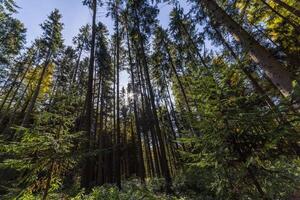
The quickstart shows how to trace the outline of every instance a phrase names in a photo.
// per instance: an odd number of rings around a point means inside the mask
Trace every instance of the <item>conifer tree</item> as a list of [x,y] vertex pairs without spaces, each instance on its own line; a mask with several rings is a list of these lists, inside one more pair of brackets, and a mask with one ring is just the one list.
[[[0,0],[0,101],[0,199],[217,199],[297,199],[299,191],[299,101],[300,88],[297,83],[299,75],[298,64],[299,58],[299,25],[298,2],[294,0],[204,0],[194,1],[104,0],[83,0],[83,6],[88,6],[91,13],[91,24],[83,25],[69,46],[64,44],[62,32],[61,14],[55,9],[41,26],[43,33],[30,44],[25,43],[25,28],[21,21],[16,19],[19,9],[14,0]],[[104,16],[114,24],[112,30],[106,27]],[[169,16],[169,24],[162,23],[162,15]]]
[[61,16],[58,10],[56,9],[49,15],[48,20],[45,21],[41,26],[44,32],[43,31],[42,39],[41,41],[44,47],[44,61],[42,65],[42,70],[35,89],[25,113],[22,123],[22,126],[26,126],[33,110],[39,94],[40,92],[42,82],[47,71],[48,67],[52,60],[53,56],[55,56],[57,52],[62,46],[63,45],[62,34],[61,32],[63,28],[63,24],[60,22]]

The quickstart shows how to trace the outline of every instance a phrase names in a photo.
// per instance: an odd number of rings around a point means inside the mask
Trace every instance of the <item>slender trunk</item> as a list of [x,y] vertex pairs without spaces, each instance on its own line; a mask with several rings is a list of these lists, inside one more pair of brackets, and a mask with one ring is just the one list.
[[12,78],[12,74],[9,74],[9,76],[5,81],[3,85],[0,89],[0,93],[2,96],[5,92],[5,89],[9,83],[11,78]]
[[[93,0],[93,5],[92,3],[93,9],[92,34],[91,47],[89,64],[88,77],[88,85],[86,97],[86,101],[85,126],[86,136],[87,140],[86,145],[86,152],[90,152],[91,148],[91,144],[92,128],[92,123],[93,101],[93,82],[95,53],[95,49],[96,29],[96,24],[97,4],[97,0]],[[92,176],[91,178],[92,173],[91,158],[87,157],[84,166],[82,178],[82,186],[90,190],[91,184],[90,180],[91,182]]]
[[49,49],[46,59],[46,60],[43,67],[41,74],[34,92],[29,104],[26,112],[22,122],[21,126],[26,126],[30,116],[31,115],[35,105],[37,98],[39,94],[42,83],[43,80],[51,60],[51,53]]
[[240,17],[240,21],[241,23],[244,19],[246,12],[247,9],[250,3],[250,0],[246,0],[245,4],[241,12]]
[[[213,26],[214,30],[224,46],[225,46],[232,56],[239,64],[240,69],[243,71],[254,87],[255,90],[260,94],[264,95],[265,93],[265,92],[261,86],[258,83],[255,79],[250,72],[247,71],[244,66],[241,66],[240,60],[237,55],[228,43],[224,38],[221,33],[217,28]],[[274,104],[271,99],[267,96],[266,95],[266,99],[268,103],[269,104],[273,106]]]
[[[153,134],[153,128],[149,129],[148,125],[145,125],[151,120],[148,120],[148,115],[146,115],[146,111],[148,112],[149,107],[146,106],[145,102],[147,97],[146,95],[146,91],[143,79],[141,78],[142,74],[140,67],[140,64],[138,60],[138,55],[136,55],[137,71],[138,79],[139,83],[139,87],[141,95],[141,105],[142,109],[141,113],[142,115],[141,119],[142,125],[142,132],[144,133],[145,137],[146,146],[145,148],[147,157],[150,164],[151,172],[154,177],[156,169],[157,175],[160,175],[158,159],[157,158],[157,149],[156,140],[152,139],[153,157],[152,154],[151,149],[149,132],[147,132],[150,131],[151,135],[152,138]],[[138,52],[138,50],[136,47],[135,51]],[[148,149],[148,154],[147,152]],[[154,168],[155,165],[155,170]]]
[[[165,137],[164,143],[163,145],[165,146],[167,154],[168,165],[170,170],[170,174],[172,174],[172,166],[174,166],[174,163],[173,164],[172,160],[174,161],[172,151],[171,149],[173,149],[171,144],[172,144],[171,140],[170,139],[169,130],[166,129],[166,124],[164,124],[165,120],[164,119],[164,113],[162,112],[162,108],[161,108],[159,100],[157,98],[157,105],[160,119],[159,119],[162,123],[163,125],[162,132],[164,139]],[[160,97],[159,97],[160,99],[162,98]],[[167,112],[166,116],[168,114]]]
[[[99,149],[103,149],[104,142],[103,139],[104,132],[105,132],[103,128],[104,120],[104,95],[103,82],[102,84],[101,91],[100,108],[100,114],[99,125],[98,142],[98,147]],[[98,181],[99,185],[102,185],[104,182],[104,176],[103,172],[104,170],[103,161],[103,157],[104,155],[100,152],[98,160]],[[103,80],[103,77],[102,78]]]
[[[158,141],[160,145],[161,153],[161,157],[160,161],[163,173],[166,183],[166,191],[170,193],[172,181],[169,169],[164,142],[161,131],[157,114],[157,111],[155,103],[155,98],[150,78],[148,66],[146,58],[144,45],[139,30],[139,39],[141,50],[144,68],[145,76],[150,98],[150,103],[152,108],[152,112],[154,120],[156,132],[157,133]],[[139,27],[139,22],[138,25]]]
[[[201,55],[197,46],[193,39],[189,33],[189,30],[188,32],[187,28],[184,23],[183,24],[181,20],[180,23],[180,24],[183,29],[184,33],[180,33],[183,34],[185,34],[187,36],[190,43],[193,47],[195,51],[195,52],[200,60],[201,64],[207,69],[209,69],[209,68],[205,61],[203,56]],[[180,30],[179,30],[180,32],[182,31]]]
[[[37,68],[35,68],[24,90],[21,95],[21,96],[18,100],[14,107],[13,112],[11,112],[10,119],[8,123],[7,122],[7,127],[9,127],[13,122],[16,115],[17,110],[21,104],[22,101],[25,96],[26,93],[32,80]],[[21,80],[13,96],[6,109],[6,112],[10,110],[9,109],[12,103],[12,99],[16,96],[18,90],[22,83],[22,80]],[[5,117],[4,115],[1,115],[0,119],[0,123],[1,125]],[[22,78],[22,79],[25,78],[25,73],[23,77]]]
[[18,79],[21,72],[20,70],[15,77],[10,87],[3,100],[2,101],[2,102],[0,106],[0,113],[2,109],[8,98],[10,94],[13,90],[17,82],[17,78]]
[[[49,105],[53,105],[54,103],[55,96],[59,90],[59,83],[60,85],[59,77],[57,77],[52,87],[52,89],[49,99]],[[52,106],[49,106],[49,110],[50,108]]]
[[[11,113],[8,123],[6,123],[6,127],[2,130],[4,130],[8,128],[14,123],[17,116],[17,111],[18,109],[21,105],[22,101],[24,98],[27,91],[32,80],[36,70],[38,69],[36,68],[35,68],[24,90],[21,95],[21,96],[17,102],[14,106],[14,108],[12,112]],[[21,115],[19,116],[22,116],[26,109],[30,99],[29,97],[28,101],[25,102],[25,105],[21,112]],[[0,119],[0,123],[1,125],[5,117],[3,114]],[[11,102],[10,101],[9,107],[7,108],[7,112],[10,106]],[[16,91],[15,94],[17,93]]]
[[115,14],[116,20],[116,123],[117,127],[116,134],[116,145],[115,152],[116,150],[115,157],[115,163],[114,168],[115,172],[114,172],[116,179],[116,183],[119,189],[121,189],[121,180],[120,167],[121,163],[120,159],[120,141],[121,137],[120,122],[120,96],[119,92],[120,82],[119,80],[120,76],[120,71],[119,54],[120,46],[119,25],[118,6],[118,2],[116,2]]
[[[131,80],[133,96],[133,104],[135,123],[136,131],[138,142],[138,146],[139,164],[139,173],[141,180],[142,184],[146,183],[145,182],[145,170],[143,154],[142,148],[141,135],[140,126],[138,117],[137,104],[137,100],[138,100],[136,87],[135,82],[135,77],[133,69],[133,63],[131,54],[131,50],[128,33],[128,29],[126,35],[127,39],[127,43],[129,62],[130,68]],[[129,28],[127,27],[126,27],[127,29]]]
[[[179,137],[181,137],[181,133],[182,129],[183,129],[178,120],[176,114],[175,110],[171,96],[169,89],[169,86],[167,81],[165,77],[166,76],[162,76],[164,77],[164,81],[166,85],[167,95],[167,97],[169,101],[165,100],[167,105],[167,102],[170,102],[171,114],[173,118],[178,131]],[[182,146],[183,150],[185,150],[185,146],[183,143]],[[192,128],[193,127],[190,127],[192,132],[194,132]],[[173,137],[176,138],[176,135]],[[177,142],[176,144],[178,145]]]
[[9,102],[6,110],[8,111],[9,110],[11,105],[21,86],[30,68],[31,62],[26,69],[22,77],[15,90],[15,91],[12,96],[10,101]]
[[168,55],[170,65],[172,70],[175,75],[175,76],[180,88],[180,90],[184,98],[184,100],[190,114],[192,114],[192,112],[188,102],[188,99],[186,94],[185,89],[179,76],[177,71],[172,57],[170,51],[169,47],[167,42],[163,39],[164,44]]
[[[161,156],[159,147],[159,143],[157,140],[157,133],[154,126],[153,125],[154,122],[153,109],[149,103],[149,94],[146,93],[150,91],[148,89],[147,91],[144,75],[145,72],[143,72],[140,61],[137,59],[139,76],[138,76],[140,84],[143,110],[142,114],[143,114],[142,118],[144,119],[144,124],[143,122],[144,128],[144,132],[150,131],[153,153],[154,163],[155,169],[157,176],[161,176],[161,162],[160,164]],[[137,58],[141,58],[141,55],[137,54]],[[138,48],[137,47],[137,52],[138,52]]]
[[168,121],[171,131],[173,138],[174,141],[173,142],[175,143],[176,149],[178,149],[178,145],[176,141],[176,139],[177,139],[175,130],[173,126],[173,124],[170,113],[168,107],[166,99],[164,97],[165,107],[165,108],[167,112],[167,117]]
[[[122,143],[122,146],[124,150],[124,156],[122,156],[123,158],[123,173],[120,174],[122,175],[124,173],[125,178],[128,179],[130,175],[129,170],[128,159],[129,161],[128,157],[129,153],[128,154],[129,148],[129,147],[127,135],[127,116],[124,116],[123,123],[123,139],[121,143]],[[130,127],[132,123],[130,121]]]
[[296,24],[290,20],[286,17],[281,14],[277,11],[264,0],[261,0],[261,2],[273,12],[281,18],[292,26],[299,35],[300,33],[300,27]]
[[237,42],[241,43],[244,48],[249,51],[248,53],[253,61],[260,64],[264,70],[266,74],[283,95],[286,97],[290,96],[293,90],[292,85],[292,77],[290,73],[285,69],[285,66],[275,59],[273,55],[264,47],[262,46],[248,33],[237,23],[221,8],[217,4],[214,0],[201,0],[200,2],[202,6],[206,9],[208,13],[214,20],[223,25],[227,27]]
[[[116,142],[116,137],[115,139],[116,131],[116,46],[114,43],[114,47],[113,52],[114,53],[113,58],[113,114],[112,112],[113,117],[113,121],[112,138],[112,145],[114,146]],[[114,166],[111,168],[114,174],[115,171],[115,162],[116,154],[115,156],[116,150],[115,152],[115,147],[113,147],[112,157],[113,161],[112,165]],[[115,181],[115,177],[113,173],[112,176],[112,180]]]
[[[296,16],[300,18],[300,10],[299,10],[295,7],[293,7],[289,5],[281,0],[271,0],[274,2],[285,9],[292,13]],[[297,3],[296,4],[297,6]]]
[[54,167],[55,162],[53,161],[51,161],[51,165],[48,174],[49,172],[49,174],[47,178],[46,187],[43,194],[42,200],[46,200],[47,198],[51,183],[52,175],[52,174]]
[[147,167],[148,175],[149,177],[153,177],[155,176],[155,172],[154,168],[153,159],[151,151],[150,144],[149,134],[146,132],[144,132],[145,146],[145,152],[147,163]]
[[83,45],[80,45],[79,54],[76,62],[76,66],[72,77],[72,83],[71,86],[74,82],[75,83],[79,67],[80,63],[80,61],[83,49]]
[[[99,70],[99,76],[98,87],[97,102],[95,122],[95,141],[97,141],[97,146],[95,146],[95,149],[100,149],[101,151],[101,138],[102,126],[100,129],[100,127],[98,128],[99,115],[102,115],[101,110],[102,105],[101,104],[103,83],[103,79],[101,74],[101,70]],[[98,185],[102,185],[102,154],[100,151],[98,157],[98,162],[96,166],[96,181]],[[102,120],[102,116],[101,119],[99,120]],[[95,143],[96,145],[96,142]]]

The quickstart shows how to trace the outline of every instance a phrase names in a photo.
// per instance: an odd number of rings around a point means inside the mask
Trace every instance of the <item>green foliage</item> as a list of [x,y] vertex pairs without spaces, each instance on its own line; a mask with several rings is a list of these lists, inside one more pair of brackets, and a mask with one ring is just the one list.
[[[127,181],[123,183],[123,189],[119,190],[116,186],[112,185],[104,185],[100,187],[96,187],[92,189],[90,193],[87,194],[83,189],[78,191],[76,195],[72,196],[62,192],[58,193],[59,192],[50,193],[48,199],[52,200],[56,199],[60,199],[65,198],[63,199],[78,200],[137,200],[141,199],[146,200],[178,200],[199,199],[194,195],[192,196],[188,194],[180,195],[166,195],[162,193],[155,192],[151,189],[151,185],[143,186],[138,183],[137,180],[130,180],[132,181]],[[41,195],[35,194],[29,191],[25,191],[19,199],[24,200],[37,200],[41,199]],[[153,180],[156,181],[158,180]]]
[[10,142],[6,141],[1,141],[2,144],[1,151],[6,157],[1,164],[1,168],[7,170],[12,169],[16,170],[18,181],[15,180],[12,185],[7,185],[11,188],[12,196],[16,192],[22,192],[26,191],[35,192],[40,191],[46,188],[48,179],[50,178],[50,192],[57,190],[61,186],[63,179],[62,175],[67,171],[73,168],[78,158],[74,151],[75,140],[82,135],[78,133],[71,132],[74,125],[74,107],[69,107],[70,97],[64,96],[56,96],[53,101],[57,102],[52,106],[51,110],[45,111],[36,115],[34,126],[31,128],[16,127],[16,132],[14,136],[14,140]]
[[[21,22],[17,19],[12,16],[12,13],[17,11],[15,9],[16,6],[13,0],[1,0],[0,3],[0,65],[7,64],[12,62],[12,58],[17,55],[23,46],[25,42],[25,34],[26,30],[23,23]],[[0,71],[2,74],[3,72]]]
[[176,196],[171,196],[165,195],[161,193],[156,193],[152,191],[151,190],[151,186],[143,186],[139,184],[135,181],[128,181],[123,184],[123,188],[120,192],[119,189],[115,186],[107,185],[100,187],[94,188],[90,194],[86,195],[82,194],[84,193],[80,193],[75,197],[71,199],[76,200],[137,200],[141,199],[148,200],[182,200],[186,199],[184,197],[180,198],[174,197]]
[[[31,51],[20,54],[25,42],[25,29],[22,23],[13,17],[17,7],[13,0],[0,0],[0,132],[0,198],[28,200],[39,199],[110,200],[176,200],[199,199],[212,200],[287,199],[299,188],[300,176],[299,141],[300,114],[297,109],[300,93],[299,82],[293,81],[293,93],[289,98],[283,99],[265,77],[263,70],[258,70],[258,65],[243,57],[249,52],[236,43],[231,36],[225,33],[224,24],[211,24],[200,5],[203,1],[188,1],[195,5],[188,14],[177,2],[171,12],[169,29],[160,28],[157,19],[160,5],[154,3],[159,1],[138,0],[118,1],[83,0],[83,4],[92,9],[94,1],[101,6],[107,3],[108,14],[117,21],[115,29],[120,37],[118,41],[115,35],[108,39],[109,33],[103,22],[96,22],[94,60],[86,56],[91,46],[91,25],[83,26],[73,41],[74,47],[65,47],[63,43],[61,15],[56,8],[41,26],[44,35],[33,44]],[[294,79],[297,80],[299,50],[297,29],[289,20],[295,23],[299,22],[298,18],[292,20],[292,14],[272,1],[252,0],[216,0],[219,6],[225,11],[262,45],[276,55],[274,59],[286,64]],[[130,70],[128,92],[123,87],[117,99],[118,78],[117,73],[127,69],[129,64]],[[208,39],[227,47],[227,51],[206,45]],[[285,0],[288,5],[296,7],[296,0]],[[122,187],[117,188],[113,183],[122,178]],[[94,61],[94,73],[86,67]],[[90,108],[91,117],[86,120],[86,108]],[[165,194],[166,186],[170,186],[169,194]],[[132,175],[141,180],[129,180]],[[84,135],[78,130],[88,130]],[[44,68],[46,74],[40,75]],[[291,108],[291,102],[297,105]],[[269,2],[270,7],[262,2]]]
[[16,8],[18,8],[18,7],[15,2],[14,0],[0,0],[0,11],[5,11],[10,13],[14,13],[17,12]]
[[58,49],[62,47],[63,45],[62,33],[61,32],[63,28],[63,24],[60,21],[62,17],[60,13],[59,14],[59,10],[55,9],[56,10],[52,11],[48,18],[41,26],[44,32],[43,33],[43,37],[42,41],[44,45],[45,45],[47,49],[51,50],[51,53],[54,54],[56,53]]
[[[210,79],[194,80],[192,94],[197,95],[201,103],[199,109],[202,119],[193,125],[202,132],[200,137],[187,137],[180,141],[185,143],[190,147],[188,151],[181,153],[187,168],[185,172],[194,171],[198,171],[202,179],[200,182],[196,180],[186,183],[194,190],[208,191],[214,194],[216,199],[257,199],[263,196],[273,199],[284,199],[291,195],[296,188],[299,181],[299,164],[297,156],[297,145],[295,142],[297,137],[298,117],[293,123],[288,121],[282,121],[278,123],[277,118],[283,120],[280,111],[276,110],[270,111],[268,107],[264,106],[260,106],[263,97],[253,93],[249,93],[242,87],[243,83],[242,74],[233,68],[227,67],[222,67],[222,62],[216,60],[212,66],[215,74],[216,80]],[[193,180],[194,174],[187,176]]]

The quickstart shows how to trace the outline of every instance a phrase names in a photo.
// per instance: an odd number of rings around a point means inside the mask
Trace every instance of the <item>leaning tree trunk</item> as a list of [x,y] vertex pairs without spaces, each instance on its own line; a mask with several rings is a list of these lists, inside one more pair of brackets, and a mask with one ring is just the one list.
[[255,62],[261,65],[264,70],[266,74],[283,95],[283,96],[287,97],[291,95],[293,89],[292,84],[293,79],[290,73],[286,70],[284,65],[279,62],[266,48],[261,45],[247,32],[237,23],[221,8],[217,4],[214,0],[201,0],[200,3],[207,11],[208,15],[216,22],[217,22],[221,25],[226,26],[231,33],[235,40],[241,44],[245,49],[249,51],[250,58]]
[[225,39],[219,30],[214,25],[213,28],[218,38],[221,42],[227,49],[230,53],[233,58],[239,63],[239,67],[244,73],[247,77],[253,86],[256,92],[262,95],[264,95],[265,95],[266,100],[266,101],[270,108],[276,107],[275,106],[273,102],[268,95],[267,95],[264,94],[266,94],[264,90],[259,84],[249,71],[243,66],[242,66],[239,58],[237,55]]
[[289,5],[281,0],[271,0],[280,6],[284,8],[295,15],[296,16],[300,18],[300,10],[299,10],[296,8]]
[[284,16],[277,11],[264,0],[261,0],[262,3],[267,7],[274,13],[284,20],[284,21],[288,23],[294,28],[297,33],[300,33],[300,29],[299,25],[298,25],[293,22],[288,18]]
[[22,70],[19,70],[12,83],[9,89],[1,103],[0,108],[0,113],[7,100],[9,96],[13,90],[15,86],[17,83],[17,81],[19,77],[22,72]]
[[26,112],[22,122],[21,126],[26,126],[29,119],[30,115],[31,114],[33,110],[37,99],[40,92],[40,90],[42,83],[43,80],[51,60],[51,54],[52,54],[50,50],[49,51],[47,57],[42,70],[41,74],[34,92],[29,104]]
[[185,103],[190,114],[191,115],[192,115],[192,111],[189,105],[188,98],[186,94],[185,89],[180,78],[175,66],[175,64],[173,60],[172,55],[171,55],[168,43],[163,39],[163,42],[165,46],[166,51],[168,55],[169,62],[172,70],[175,75],[175,76],[180,88],[180,90],[184,98]]
[[83,43],[81,46],[80,44],[78,56],[76,63],[76,65],[74,71],[72,75],[71,81],[71,85],[75,83],[77,75],[79,68],[81,58],[83,49]]

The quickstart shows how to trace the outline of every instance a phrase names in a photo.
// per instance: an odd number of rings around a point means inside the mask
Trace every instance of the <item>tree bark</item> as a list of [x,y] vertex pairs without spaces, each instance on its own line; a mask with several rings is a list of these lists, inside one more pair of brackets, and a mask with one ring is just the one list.
[[287,4],[281,0],[271,0],[274,2],[285,9],[292,13],[296,16],[300,18],[300,10],[298,10],[298,9]]
[[200,3],[206,9],[209,16],[216,22],[222,25],[227,27],[236,41],[240,43],[247,50],[249,50],[248,54],[249,54],[251,59],[255,62],[261,65],[264,70],[266,74],[283,95],[283,96],[287,97],[291,95],[293,90],[292,85],[293,80],[291,74],[286,70],[284,65],[274,58],[274,57],[266,48],[262,46],[247,32],[237,23],[221,8],[217,4],[214,0],[201,0]]
[[[88,77],[88,85],[85,104],[86,103],[85,123],[86,139],[87,137],[86,148],[86,152],[90,152],[91,148],[91,144],[92,128],[92,123],[93,101],[93,82],[94,70],[95,50],[96,30],[96,26],[97,4],[97,0],[93,0],[92,8],[93,12],[92,29],[92,34],[91,47],[89,64]],[[91,176],[92,174],[91,160],[88,155],[85,162],[83,170],[82,181],[82,186],[90,190],[91,184],[90,182],[92,178]]]
[[129,62],[130,68],[131,80],[133,96],[133,104],[135,123],[136,131],[138,143],[139,164],[139,173],[141,180],[142,184],[146,183],[145,182],[145,170],[143,154],[142,148],[140,124],[139,123],[137,107],[137,100],[138,100],[136,87],[135,82],[135,77],[133,69],[133,63],[131,54],[131,50],[128,33],[128,27],[126,26],[127,31],[126,35],[127,39],[127,43]]

